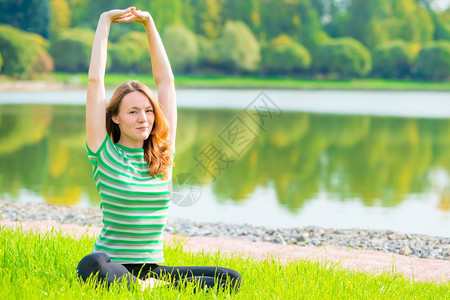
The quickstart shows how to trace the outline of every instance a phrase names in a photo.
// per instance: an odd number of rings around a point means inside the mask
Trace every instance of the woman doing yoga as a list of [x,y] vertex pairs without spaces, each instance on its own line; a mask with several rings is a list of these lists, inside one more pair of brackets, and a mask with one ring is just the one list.
[[[156,283],[176,285],[192,280],[201,287],[225,288],[238,289],[241,281],[241,275],[233,270],[221,267],[172,267],[161,265],[164,261],[163,250],[163,234],[172,192],[171,180],[177,121],[177,111],[174,78],[166,52],[151,15],[147,12],[130,8],[123,10],[113,10],[105,12],[100,16],[92,49],[87,93],[86,114],[86,144],[89,160],[93,167],[93,176],[100,195],[103,220],[103,228],[94,246],[92,253],[84,257],[79,263],[77,269],[78,275],[85,281],[91,276],[97,276],[98,280],[106,282],[108,286],[115,281],[128,283],[139,282],[151,287]],[[107,45],[111,23],[137,22],[144,26],[148,40],[153,73],[158,93],[158,100],[146,85],[136,81],[132,81],[121,84],[115,91],[108,105],[106,106],[104,80],[107,56]],[[170,278],[170,282],[161,282],[160,278]]]

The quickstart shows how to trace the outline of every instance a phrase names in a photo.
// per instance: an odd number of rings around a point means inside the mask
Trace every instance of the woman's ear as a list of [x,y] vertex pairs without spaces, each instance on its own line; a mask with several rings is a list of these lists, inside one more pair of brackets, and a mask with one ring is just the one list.
[[111,118],[114,123],[119,124],[119,120],[117,116],[112,116]]

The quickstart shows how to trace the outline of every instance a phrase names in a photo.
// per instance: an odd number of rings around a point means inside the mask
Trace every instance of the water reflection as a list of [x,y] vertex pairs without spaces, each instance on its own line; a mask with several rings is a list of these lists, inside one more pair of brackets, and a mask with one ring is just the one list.
[[[437,209],[448,212],[450,208],[449,176],[450,172],[450,119],[430,119],[329,115],[287,112],[272,122],[263,130],[239,111],[222,110],[180,109],[179,114],[179,127],[177,135],[177,152],[175,173],[191,172],[199,178],[202,185],[211,187],[216,201],[220,203],[243,203],[259,188],[272,189],[280,206],[284,207],[292,213],[298,213],[306,203],[317,198],[318,193],[326,193],[335,201],[353,201],[358,198],[366,207],[376,206],[396,207],[411,195],[437,194],[440,199]],[[91,168],[86,157],[84,107],[80,106],[46,105],[1,105],[0,110],[0,199],[22,201],[25,193],[40,201],[57,204],[77,204],[83,196],[87,198],[92,206],[97,206],[99,200],[91,175]],[[238,156],[218,137],[236,116],[241,116],[243,121],[255,132],[257,138]],[[234,161],[216,177],[200,167],[196,159],[211,141]]]

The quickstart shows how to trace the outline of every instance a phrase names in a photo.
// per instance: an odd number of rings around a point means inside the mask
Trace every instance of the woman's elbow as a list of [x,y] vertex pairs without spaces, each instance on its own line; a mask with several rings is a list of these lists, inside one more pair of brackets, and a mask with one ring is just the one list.
[[173,72],[162,77],[157,78],[157,80],[155,77],[155,82],[158,86],[160,84],[169,85],[173,85],[175,80],[174,77]]

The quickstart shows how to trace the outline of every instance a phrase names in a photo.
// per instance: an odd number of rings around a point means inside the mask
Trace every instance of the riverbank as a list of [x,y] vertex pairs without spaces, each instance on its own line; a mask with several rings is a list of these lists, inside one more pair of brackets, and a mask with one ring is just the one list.
[[[222,224],[202,224],[176,220],[171,220],[166,229],[164,237],[166,247],[182,247],[183,253],[198,255],[219,255],[223,259],[239,257],[253,261],[265,261],[285,265],[298,261],[318,262],[323,266],[336,270],[341,268],[352,271],[356,274],[362,272],[374,276],[386,274],[393,276],[400,275],[415,282],[423,282],[448,283],[450,279],[450,259],[428,259],[420,258],[413,254],[407,255],[401,255],[386,251],[375,251],[365,247],[359,249],[339,246],[332,243],[300,246],[300,245],[289,245],[279,239],[264,241],[253,241],[252,235],[259,240],[264,239],[265,234],[282,236],[282,231],[264,232],[265,229],[246,226],[230,226]],[[101,231],[101,221],[99,209],[84,209],[61,206],[34,204],[15,204],[1,201],[0,206],[1,212],[0,227],[5,229],[12,228],[19,228],[26,232],[39,232],[46,235],[62,233],[85,241],[86,234],[92,244]],[[314,232],[329,236],[342,236],[338,230],[315,228]],[[448,239],[421,236],[425,243],[435,240],[440,242],[440,247],[448,247]],[[353,238],[346,236],[348,241],[354,239],[356,232],[368,234],[368,239],[372,239],[371,231],[352,230]],[[297,230],[305,233],[309,229],[299,228]],[[306,238],[314,240],[314,236],[310,235]],[[392,238],[399,233],[390,233]]]
[[[412,234],[390,231],[382,231],[355,229],[341,229],[310,227],[281,229],[273,229],[241,224],[237,225],[221,223],[201,223],[178,219],[171,219],[169,214],[169,219],[165,233],[190,237],[196,237],[244,239],[250,242],[261,242],[282,245],[292,245],[308,247],[328,247],[332,246],[349,249],[377,251],[421,258],[445,260],[450,261],[450,237],[435,237],[424,235]],[[59,224],[73,224],[81,226],[102,227],[101,211],[96,209],[32,203],[16,203],[0,201],[0,221],[16,222],[45,221],[55,222]]]
[[[429,82],[398,80],[370,79],[332,80],[305,79],[284,77],[256,77],[242,76],[238,77],[224,76],[175,76],[175,83],[177,88],[193,88],[197,89],[208,88],[228,88],[237,89],[241,88],[246,89],[252,88],[277,89],[300,89],[323,90],[376,90],[399,91],[450,91],[450,82]],[[48,74],[43,77],[33,81],[17,81],[6,78],[0,78],[0,91],[21,90],[19,91],[32,90],[86,89],[88,78],[86,74],[53,73],[55,74]],[[105,75],[105,85],[109,88],[113,89],[123,82],[134,79],[144,82],[151,85],[155,82],[151,75],[139,74],[113,74]]]

